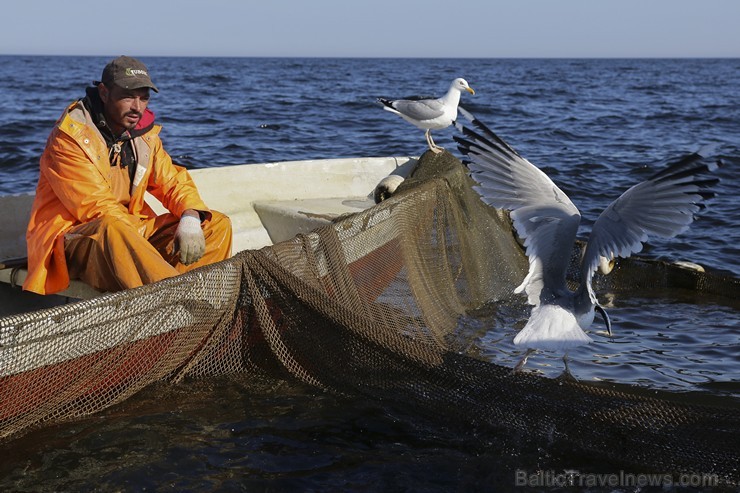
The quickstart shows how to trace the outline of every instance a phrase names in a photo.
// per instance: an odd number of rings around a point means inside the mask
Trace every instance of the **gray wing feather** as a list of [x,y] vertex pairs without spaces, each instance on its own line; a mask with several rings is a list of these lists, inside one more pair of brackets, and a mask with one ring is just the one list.
[[565,272],[580,221],[580,213],[564,192],[557,187],[547,175],[521,156],[516,151],[468,112],[461,109],[461,113],[475,126],[476,131],[457,123],[456,126],[466,137],[454,137],[458,143],[460,151],[469,158],[468,166],[471,171],[471,177],[478,183],[473,188],[480,194],[483,201],[494,207],[511,211],[511,217],[515,228],[524,243],[530,264],[528,275],[516,291],[526,290],[530,304],[538,305],[541,297],[565,284]]
[[394,109],[398,112],[413,119],[422,121],[432,119],[441,116],[444,112],[444,104],[438,99],[427,99],[425,100],[397,100],[392,102],[390,107]]
[[610,260],[618,256],[625,258],[640,251],[650,235],[669,238],[685,231],[694,220],[694,215],[703,207],[702,201],[715,195],[706,188],[717,183],[718,179],[705,179],[700,175],[716,170],[719,163],[703,163],[701,155],[694,153],[680,160],[649,179],[630,188],[605,209],[594,224],[582,262],[581,274],[582,280],[587,282],[592,300],[596,298],[590,288],[590,281],[599,263],[599,258],[604,257]]

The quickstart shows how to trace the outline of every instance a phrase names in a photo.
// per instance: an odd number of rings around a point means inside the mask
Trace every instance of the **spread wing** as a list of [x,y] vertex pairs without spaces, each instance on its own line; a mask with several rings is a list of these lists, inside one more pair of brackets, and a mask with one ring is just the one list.
[[630,188],[604,210],[594,224],[582,262],[581,270],[582,282],[586,282],[592,301],[596,299],[591,287],[591,279],[599,263],[599,258],[604,257],[610,260],[618,256],[625,258],[641,250],[644,242],[652,235],[663,237],[672,237],[686,230],[693,221],[696,213],[703,208],[703,201],[716,195],[708,189],[720,181],[715,178],[706,178],[704,175],[717,169],[721,162],[708,162],[698,153],[693,153],[670,165],[650,178]]
[[580,213],[564,192],[558,188],[546,174],[520,155],[503,140],[466,110],[460,108],[460,112],[469,120],[475,129],[456,123],[458,129],[465,137],[454,136],[460,150],[469,160],[467,164],[477,184],[474,188],[485,203],[497,208],[509,210],[516,231],[523,240],[529,260],[529,273],[515,292],[527,291],[529,303],[537,305],[554,291],[564,288],[566,271],[580,220]]

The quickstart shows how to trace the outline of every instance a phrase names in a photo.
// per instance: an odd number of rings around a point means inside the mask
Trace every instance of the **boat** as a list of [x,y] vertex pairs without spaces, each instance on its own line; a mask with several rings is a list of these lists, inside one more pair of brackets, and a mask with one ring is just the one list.
[[[740,420],[736,399],[703,395],[697,400],[682,394],[607,382],[582,382],[542,377],[481,360],[455,344],[461,318],[492,302],[505,304],[528,271],[528,262],[507,215],[485,205],[474,191],[466,168],[452,154],[427,152],[420,157],[367,158],[268,163],[191,171],[207,205],[231,216],[234,232],[234,255],[229,259],[135,289],[101,294],[76,281],[60,295],[41,297],[18,289],[24,278],[24,233],[32,195],[0,196],[0,206],[10,220],[0,223],[0,258],[6,268],[0,270],[0,298],[5,315],[0,317],[0,439],[10,439],[40,426],[89,415],[119,403],[153,383],[249,372],[295,379],[332,392],[358,396],[401,410],[403,416],[424,417],[460,431],[481,446],[504,441],[511,450],[576,450],[585,456],[657,471],[712,474],[720,484],[740,485],[737,467]],[[674,287],[714,295],[722,303],[736,303],[740,284],[734,276],[632,257],[618,264],[610,275],[595,277],[596,290]],[[374,200],[377,185],[391,176],[404,178],[394,195],[378,203]]]
[[[78,416],[99,410],[192,361],[193,353],[202,348],[214,333],[206,326],[216,323],[205,314],[205,330],[194,330],[195,319],[204,316],[192,314],[192,306],[209,305],[209,313],[215,313],[224,308],[224,300],[215,299],[224,292],[239,292],[238,287],[225,288],[212,295],[200,293],[185,298],[181,289],[171,287],[193,278],[188,275],[160,282],[161,287],[147,292],[147,286],[133,290],[132,299],[126,292],[102,293],[79,280],[72,280],[68,288],[57,294],[43,296],[20,289],[27,273],[25,259],[25,232],[34,194],[0,195],[0,208],[11,218],[0,226],[0,440],[35,424],[67,415]],[[249,164],[192,170],[191,175],[208,207],[226,213],[233,223],[233,256],[285,242],[342,218],[374,207],[377,185],[392,176],[402,181],[416,166],[418,159],[411,157],[370,157]],[[378,248],[355,251],[347,263],[349,269],[361,269],[363,264],[385,254],[381,243]],[[161,372],[155,368],[177,345],[182,348]],[[206,274],[198,279],[205,285],[224,283],[223,279],[210,280]],[[146,198],[155,211],[165,211],[153,196]],[[380,286],[369,290],[373,298],[382,289],[377,279],[367,284]],[[396,263],[391,263],[388,282],[401,267]],[[106,359],[114,361],[107,369],[100,363]],[[133,307],[122,311],[121,306],[130,303]],[[277,308],[272,306],[272,315],[276,316]]]
[[[329,223],[339,216],[364,210],[375,205],[373,194],[376,185],[384,178],[390,175],[405,177],[419,160],[412,157],[369,157],[277,162],[196,169],[189,171],[207,205],[230,216],[233,229],[233,253],[275,244]],[[0,225],[0,317],[16,313],[22,313],[98,296],[102,294],[80,280],[72,280],[68,288],[54,295],[42,296],[20,290],[26,275],[26,260],[25,233],[34,193],[0,196],[0,208],[9,218]],[[146,199],[156,212],[161,213],[165,210],[155,198],[149,195]]]

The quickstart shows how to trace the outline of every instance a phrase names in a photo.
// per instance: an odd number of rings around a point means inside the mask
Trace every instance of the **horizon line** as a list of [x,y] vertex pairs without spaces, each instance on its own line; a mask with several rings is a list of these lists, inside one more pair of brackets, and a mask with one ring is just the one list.
[[[585,60],[592,59],[596,60],[605,59],[646,59],[739,59],[740,55],[618,55],[519,55],[479,56],[432,56],[410,55],[224,55],[202,54],[198,55],[148,54],[146,55],[131,55],[142,58],[304,58],[327,59],[453,59],[540,59],[581,59]],[[8,56],[19,57],[24,56],[57,57],[102,57],[119,56],[108,54],[64,54],[42,53],[0,53],[0,56]]]

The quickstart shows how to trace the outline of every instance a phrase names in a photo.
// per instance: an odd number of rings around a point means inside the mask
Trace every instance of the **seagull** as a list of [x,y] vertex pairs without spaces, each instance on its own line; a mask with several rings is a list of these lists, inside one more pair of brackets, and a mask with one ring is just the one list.
[[451,84],[447,93],[442,97],[437,99],[420,97],[405,99],[392,100],[384,98],[378,98],[378,102],[383,105],[383,109],[399,115],[405,120],[422,129],[426,130],[425,135],[429,148],[435,153],[441,152],[443,148],[435,144],[431,136],[431,130],[443,129],[451,125],[457,118],[459,102],[462,90],[475,95],[475,92],[464,78],[456,78]]
[[625,258],[640,251],[649,235],[670,238],[686,230],[706,200],[716,195],[708,189],[720,180],[701,176],[717,169],[721,162],[707,163],[698,152],[688,155],[626,191],[603,211],[593,225],[580,265],[580,283],[576,291],[570,290],[565,281],[581,217],[577,208],[560,188],[543,172],[523,157],[470,113],[461,108],[461,112],[477,130],[456,123],[456,127],[465,137],[453,136],[461,152],[469,159],[466,163],[476,184],[474,188],[486,204],[509,211],[515,230],[522,239],[529,262],[529,270],[522,283],[515,289],[515,293],[525,292],[532,309],[526,325],[514,338],[514,345],[528,349],[515,370],[521,369],[532,352],[539,350],[563,352],[567,370],[567,350],[593,341],[585,332],[593,322],[597,310],[603,318],[610,336],[611,323],[606,312],[599,304],[592,286],[592,278],[597,269],[608,269],[605,265],[617,257]]

